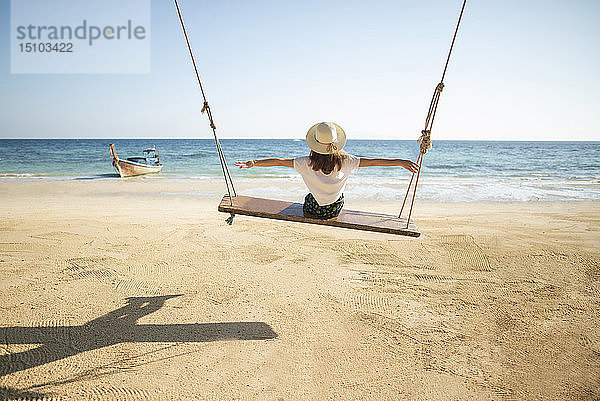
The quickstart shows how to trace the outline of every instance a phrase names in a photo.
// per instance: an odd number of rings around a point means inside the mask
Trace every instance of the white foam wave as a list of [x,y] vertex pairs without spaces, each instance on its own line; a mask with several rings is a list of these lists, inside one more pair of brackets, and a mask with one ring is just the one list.
[[37,175],[26,173],[0,173],[0,177],[4,177],[8,178],[12,177],[17,178],[23,178],[34,177]]
[[[420,181],[416,197],[423,200],[451,202],[499,201],[504,202],[595,200],[600,200],[600,185],[594,185],[555,180],[525,179],[512,180],[508,179],[431,179]],[[392,180],[363,179],[352,181],[348,184],[344,193],[347,198],[380,201],[401,201],[405,195],[408,184],[408,180]],[[283,182],[279,185],[263,180],[256,185],[244,190],[244,195],[274,197],[279,199],[294,200],[301,199],[308,192],[301,182]]]

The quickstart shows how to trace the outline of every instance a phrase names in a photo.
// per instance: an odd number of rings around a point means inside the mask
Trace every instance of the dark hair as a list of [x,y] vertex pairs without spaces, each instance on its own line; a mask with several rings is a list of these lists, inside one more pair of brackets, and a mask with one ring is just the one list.
[[315,152],[311,150],[309,158],[309,166],[311,166],[313,170],[317,171],[321,171],[325,174],[329,174],[336,168],[339,170],[342,166],[344,160],[346,160],[348,156],[345,152],[341,151],[336,151],[330,154],[322,154]]

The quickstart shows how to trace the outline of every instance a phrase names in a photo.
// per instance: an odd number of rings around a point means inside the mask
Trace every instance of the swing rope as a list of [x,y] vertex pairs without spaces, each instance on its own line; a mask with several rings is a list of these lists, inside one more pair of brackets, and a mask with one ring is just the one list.
[[440,96],[444,88],[444,80],[462,18],[467,1],[468,0],[464,0],[462,6],[444,68],[440,82],[436,85],[425,121],[425,126],[421,133],[421,135],[417,141],[420,146],[420,151],[416,163],[419,166],[417,172],[412,174],[400,212],[398,217],[401,217],[407,200],[409,196],[413,182],[415,182],[409,211],[407,221],[407,229],[410,222],[413,208],[419,179],[422,166],[423,157],[432,146],[431,141],[431,132],[438,106]]
[[[190,56],[203,99],[203,106],[201,110],[202,114],[206,113],[208,117],[212,131],[220,161],[221,166],[229,197],[230,205],[233,206],[233,197],[237,196],[236,192],[221,145],[216,132],[216,126],[214,123],[212,112],[207,99],[199,74],[197,66],[190,43],[185,25],[182,16],[178,2],[178,0],[174,0],[175,4]],[[229,225],[232,225],[235,214],[232,213],[226,220]]]
[[[440,82],[436,85],[425,121],[425,126],[421,133],[421,135],[417,141],[420,146],[420,151],[416,163],[419,166],[417,172],[412,174],[400,212],[398,217],[401,217],[407,200],[412,188],[413,192],[407,220],[407,229],[410,223],[418,184],[422,167],[423,157],[431,147],[431,132],[438,106],[441,93],[444,88],[444,80],[462,19],[467,0],[464,0],[462,6],[442,75]],[[233,198],[237,195],[221,145],[217,135],[212,113],[200,77],[187,32],[178,2],[178,0],[174,0],[177,11],[186,42],[203,99],[203,106],[201,110],[202,114],[207,114],[212,131],[220,161],[220,163],[227,189],[230,206],[233,206]],[[231,213],[230,217],[226,219],[227,223],[231,225],[236,214]]]

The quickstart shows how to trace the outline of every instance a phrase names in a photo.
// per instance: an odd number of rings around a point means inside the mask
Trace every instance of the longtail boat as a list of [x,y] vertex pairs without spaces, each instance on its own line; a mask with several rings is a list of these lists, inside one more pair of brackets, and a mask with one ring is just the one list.
[[109,147],[113,166],[121,177],[128,177],[153,173],[159,173],[163,167],[160,163],[158,152],[156,147],[145,149],[143,152],[143,156],[139,157],[130,157],[125,160],[121,159],[117,156],[114,144],[110,144]]

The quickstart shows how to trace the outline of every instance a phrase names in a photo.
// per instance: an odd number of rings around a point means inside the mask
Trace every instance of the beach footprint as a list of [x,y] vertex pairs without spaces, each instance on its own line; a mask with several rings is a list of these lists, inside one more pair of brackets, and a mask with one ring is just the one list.
[[275,262],[283,258],[284,256],[279,249],[259,244],[255,244],[237,248],[232,248],[231,251],[230,260],[234,259],[241,260],[248,262],[252,262],[261,265],[267,265]]
[[475,242],[473,237],[469,235],[445,235],[440,238],[439,243],[447,252],[452,267],[457,270],[463,271],[468,270],[488,272],[492,270],[489,258],[484,252],[480,246]]
[[86,240],[86,236],[81,235],[76,233],[63,231],[55,231],[51,232],[42,233],[29,236],[32,238],[53,241],[57,243],[62,243],[66,241],[69,242],[78,241],[78,242]]
[[355,240],[338,240],[333,242],[331,248],[340,255],[340,260],[346,264],[361,264],[387,266],[403,266],[407,264],[406,259],[398,253],[390,246],[386,242]]
[[96,258],[88,257],[81,257],[77,258],[71,258],[64,261],[64,267],[63,272],[67,274],[70,279],[90,279],[102,284],[110,286],[116,291],[128,296],[159,296],[171,291],[159,281],[151,280],[141,280],[133,278],[129,278],[117,272],[114,267],[117,267],[118,260],[110,257],[100,257]]

